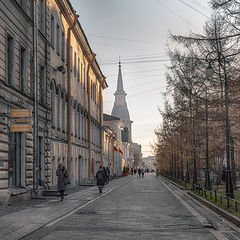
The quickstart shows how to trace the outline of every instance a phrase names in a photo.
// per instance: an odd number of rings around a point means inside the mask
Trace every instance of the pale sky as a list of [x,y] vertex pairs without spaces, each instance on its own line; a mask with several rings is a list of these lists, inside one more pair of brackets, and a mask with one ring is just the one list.
[[104,92],[104,112],[110,114],[114,103],[114,93],[117,87],[118,61],[120,55],[121,58],[124,90],[127,92],[127,100],[130,117],[133,122],[133,141],[142,145],[142,150],[144,157],[152,154],[150,143],[155,140],[154,130],[161,122],[161,117],[158,108],[163,109],[163,105],[164,101],[162,93],[165,91],[166,83],[164,75],[166,70],[165,66],[168,64],[168,58],[166,54],[169,31],[175,34],[187,34],[191,31],[198,33],[211,13],[211,10],[208,4],[209,0],[70,0],[77,13],[80,15],[79,20],[87,37],[93,51],[96,53],[98,62],[109,86]]

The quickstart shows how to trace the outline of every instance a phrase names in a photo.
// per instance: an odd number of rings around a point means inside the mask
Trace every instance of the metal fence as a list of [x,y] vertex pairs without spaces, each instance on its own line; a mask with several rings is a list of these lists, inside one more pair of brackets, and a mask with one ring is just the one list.
[[236,213],[239,209],[240,203],[240,201],[230,198],[217,192],[217,190],[209,190],[199,184],[195,184],[194,187],[193,191],[199,192],[197,193],[203,197],[204,195],[206,199],[214,200],[212,201],[216,202],[220,201],[220,205],[223,206],[225,205],[228,209],[231,208],[233,208],[235,211]]

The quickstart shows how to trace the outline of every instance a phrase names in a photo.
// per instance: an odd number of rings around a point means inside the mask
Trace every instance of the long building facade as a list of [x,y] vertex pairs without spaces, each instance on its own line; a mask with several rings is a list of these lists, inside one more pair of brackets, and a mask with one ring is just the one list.
[[[43,189],[56,185],[56,170],[59,163],[63,163],[67,168],[73,185],[93,181],[97,168],[103,161],[103,91],[107,86],[105,79],[73,8],[68,0],[37,0],[37,30],[34,36],[34,6],[32,0],[12,0],[6,1],[0,0],[0,16],[1,20],[0,35],[1,52],[0,57],[0,142],[0,202],[8,202],[10,198],[30,197],[34,189],[36,194]],[[34,57],[36,57],[36,71],[34,71]],[[34,126],[35,120],[37,115],[38,125]],[[37,134],[33,135],[35,129],[37,129]],[[33,107],[37,101],[37,108]],[[37,89],[37,95],[33,95]],[[35,85],[37,78],[38,86]]]

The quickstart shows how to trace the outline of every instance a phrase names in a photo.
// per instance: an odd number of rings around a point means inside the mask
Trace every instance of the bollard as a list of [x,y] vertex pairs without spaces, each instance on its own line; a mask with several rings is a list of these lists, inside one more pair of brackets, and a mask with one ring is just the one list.
[[227,208],[231,207],[230,206],[229,202],[229,198],[227,196]]
[[207,194],[204,188],[204,195],[207,199]]
[[237,213],[238,209],[237,203],[238,204],[235,200],[235,210]]
[[212,191],[210,191],[210,198],[212,201]]
[[217,202],[217,190],[214,191],[215,195],[215,202]]
[[222,196],[220,196],[220,203],[222,206]]

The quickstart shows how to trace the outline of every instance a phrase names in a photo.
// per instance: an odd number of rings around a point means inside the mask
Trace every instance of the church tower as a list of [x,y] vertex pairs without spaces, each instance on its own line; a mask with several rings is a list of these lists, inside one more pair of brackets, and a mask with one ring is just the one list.
[[[121,63],[119,60],[119,67],[117,85],[117,89],[115,93],[114,92],[115,100],[111,115],[120,118],[123,123],[124,127],[124,134],[122,134],[122,141],[126,143],[127,141],[128,143],[128,153],[126,159],[128,163],[129,167],[132,167],[133,156],[132,139],[132,125],[133,121],[130,120],[130,117],[127,105],[126,98],[126,92],[124,91],[121,67]],[[127,138],[125,138],[127,133]]]

